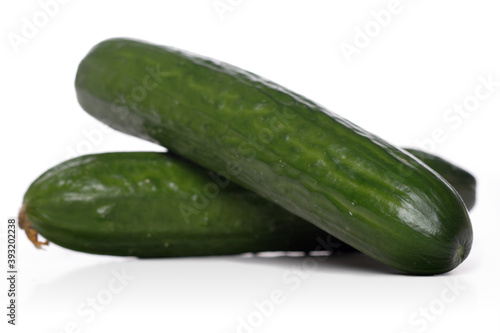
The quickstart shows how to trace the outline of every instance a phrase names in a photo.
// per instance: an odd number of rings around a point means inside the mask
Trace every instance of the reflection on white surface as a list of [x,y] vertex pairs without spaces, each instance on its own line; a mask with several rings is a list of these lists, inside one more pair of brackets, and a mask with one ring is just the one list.
[[[45,274],[46,278],[34,284],[32,291],[22,299],[20,320],[25,327],[43,327],[42,332],[107,332],[111,329],[139,330],[145,327],[163,327],[162,331],[182,327],[188,332],[203,330],[213,332],[272,332],[276,329],[290,326],[295,329],[308,321],[307,317],[333,318],[338,324],[364,327],[362,322],[356,323],[359,310],[367,313],[375,326],[386,327],[388,332],[417,332],[425,325],[426,329],[438,323],[439,316],[444,316],[459,304],[472,301],[471,287],[463,277],[458,282],[448,275],[433,277],[413,277],[400,274],[359,253],[353,253],[332,257],[280,257],[232,256],[212,258],[154,259],[146,260],[78,255],[87,258],[99,258],[106,261],[99,264],[70,269],[62,274],[53,273]],[[450,283],[457,285],[460,294],[451,301],[454,291],[444,291],[447,303],[437,300]],[[430,306],[427,317],[418,312]],[[335,314],[342,314],[340,319]]]

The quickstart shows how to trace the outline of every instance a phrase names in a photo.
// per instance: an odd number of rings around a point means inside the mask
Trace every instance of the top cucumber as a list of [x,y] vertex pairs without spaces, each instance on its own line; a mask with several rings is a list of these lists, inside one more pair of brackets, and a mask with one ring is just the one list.
[[126,39],[112,39],[100,43],[90,51],[80,64],[76,79],[78,101],[87,112],[118,130],[164,145],[172,151],[219,173],[309,221],[357,249],[376,259],[402,271],[413,274],[437,274],[452,270],[466,258],[472,245],[472,229],[466,207],[456,191],[439,175],[411,155],[301,96],[253,74],[229,65],[174,49]]

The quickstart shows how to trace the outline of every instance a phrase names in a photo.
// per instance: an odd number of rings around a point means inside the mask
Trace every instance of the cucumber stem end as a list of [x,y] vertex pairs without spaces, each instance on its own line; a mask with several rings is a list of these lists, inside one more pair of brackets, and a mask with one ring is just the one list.
[[26,204],[23,204],[23,205],[19,213],[18,222],[19,227],[24,230],[28,238],[34,245],[37,249],[41,249],[43,244],[44,245],[48,245],[49,243],[47,240],[41,243],[38,239],[38,232],[34,229],[29,221],[26,211]]

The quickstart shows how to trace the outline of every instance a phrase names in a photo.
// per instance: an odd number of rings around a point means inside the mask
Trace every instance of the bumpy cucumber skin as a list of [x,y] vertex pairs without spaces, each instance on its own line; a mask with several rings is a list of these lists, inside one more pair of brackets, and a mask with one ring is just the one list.
[[169,154],[149,152],[131,152],[127,153],[108,153],[83,156],[62,163],[49,170],[32,183],[24,197],[25,213],[33,229],[50,241],[67,248],[88,253],[123,256],[154,257],[174,257],[236,254],[251,252],[274,251],[325,251],[350,250],[347,245],[342,245],[322,230],[253,193],[218,177],[212,177],[209,172],[190,162]]
[[407,148],[404,149],[422,161],[428,166],[439,174],[455,188],[466,205],[466,206],[469,211],[474,207],[476,200],[476,180],[474,176],[465,170],[455,165],[450,163],[438,156],[415,149]]
[[472,243],[472,229],[466,207],[456,191],[442,178],[410,154],[369,133],[318,105],[273,83],[235,67],[173,49],[127,39],[112,39],[100,43],[90,51],[80,64],[75,82],[78,100],[87,112],[116,129],[168,147],[172,151],[217,172],[230,173],[232,180],[305,219],[369,256],[407,273],[427,275],[447,272],[459,265],[469,254]]

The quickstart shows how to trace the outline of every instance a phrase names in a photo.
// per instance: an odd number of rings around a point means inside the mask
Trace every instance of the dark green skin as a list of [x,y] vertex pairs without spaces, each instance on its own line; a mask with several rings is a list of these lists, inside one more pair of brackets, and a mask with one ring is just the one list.
[[455,188],[464,202],[469,211],[474,207],[476,200],[476,180],[474,176],[465,170],[449,162],[438,156],[415,149],[406,148],[404,149],[422,161],[428,166],[439,174]]
[[316,227],[255,194],[212,174],[190,162],[169,154],[149,152],[132,152],[127,153],[109,153],[83,156],[65,162],[49,170],[38,178],[30,187],[24,197],[25,212],[31,227],[48,240],[69,249],[90,253],[123,256],[154,257],[174,257],[236,254],[250,252],[275,251],[333,251],[350,249]]
[[171,151],[219,173],[230,176],[233,181],[303,218],[362,252],[390,266],[411,274],[438,274],[452,270],[468,256],[472,243],[472,229],[466,206],[455,190],[441,177],[407,152],[362,129],[307,99],[271,82],[235,67],[173,49],[126,39],[112,39],[101,43],[92,49],[80,63],[76,79],[76,91],[81,106],[90,114],[116,129],[168,147]]
[[[274,251],[314,251],[345,252],[353,249],[315,226],[249,191],[176,155],[150,152],[129,152],[125,153],[106,153],[79,157],[56,166],[45,173],[31,185],[24,198],[26,215],[32,227],[50,241],[71,249],[90,253],[125,256],[153,257],[223,255],[251,252]],[[457,179],[461,185],[475,179],[470,174],[433,155],[411,150],[414,155],[444,171],[443,178]],[[200,199],[193,200],[194,195]]]

